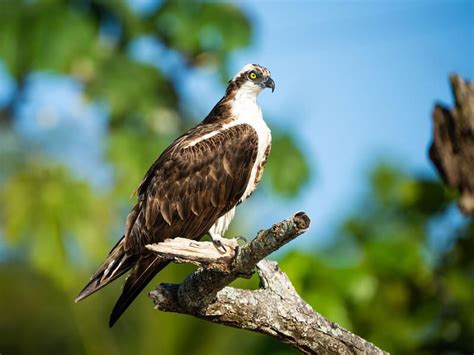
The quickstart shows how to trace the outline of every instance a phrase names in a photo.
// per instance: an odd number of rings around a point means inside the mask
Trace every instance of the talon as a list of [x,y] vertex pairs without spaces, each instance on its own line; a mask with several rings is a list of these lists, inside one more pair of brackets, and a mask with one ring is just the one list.
[[240,253],[240,247],[241,246],[237,245],[234,250],[234,255],[231,261],[231,268],[235,268],[236,267],[237,259]]
[[227,248],[225,246],[222,242],[222,241],[218,239],[214,239],[213,242],[216,248],[219,252],[225,253],[227,252]]
[[234,260],[236,261],[241,252],[241,248],[238,244],[234,250]]

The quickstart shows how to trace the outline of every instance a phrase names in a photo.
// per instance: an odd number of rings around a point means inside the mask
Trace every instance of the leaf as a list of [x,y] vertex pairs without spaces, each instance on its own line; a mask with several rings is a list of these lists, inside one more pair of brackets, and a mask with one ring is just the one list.
[[0,217],[3,223],[6,239],[10,246],[21,247],[32,265],[44,273],[65,284],[70,284],[74,264],[78,254],[84,253],[86,258],[98,259],[103,256],[104,250],[108,250],[109,222],[113,211],[108,205],[106,197],[92,191],[90,187],[84,182],[75,180],[65,168],[35,161],[31,163],[22,170],[15,174],[10,176],[0,190],[0,197],[3,202],[0,212]]
[[73,69],[74,65],[85,58],[95,57],[97,49],[97,29],[92,20],[76,11],[62,2],[39,2],[28,3],[20,1],[7,1],[2,7],[0,14],[0,55],[6,62],[9,69],[16,77],[21,79],[30,70],[51,70],[59,72],[69,72]]
[[212,57],[222,59],[223,54],[248,45],[251,38],[251,29],[249,21],[243,13],[232,4],[171,1],[164,4],[154,16],[156,33],[166,45],[179,51],[192,61],[196,62],[200,55],[206,54],[206,61],[212,61]]
[[88,91],[89,95],[102,99],[107,102],[111,110],[112,120],[122,122],[127,118],[133,118],[136,124],[141,120],[152,120],[154,111],[168,110],[177,106],[177,95],[171,85],[156,68],[145,64],[136,62],[123,55],[116,55],[106,61],[100,69],[100,73],[91,84]]
[[310,172],[309,167],[304,155],[300,149],[289,135],[285,134],[277,135],[272,138],[272,148],[264,175],[265,179],[270,185],[275,192],[285,197],[291,197],[297,195],[305,183],[309,182]]

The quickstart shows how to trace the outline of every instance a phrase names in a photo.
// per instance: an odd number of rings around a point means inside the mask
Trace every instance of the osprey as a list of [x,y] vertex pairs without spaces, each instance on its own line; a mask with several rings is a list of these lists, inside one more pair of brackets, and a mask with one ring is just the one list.
[[137,190],[138,201],[127,217],[124,235],[112,249],[107,257],[78,296],[76,303],[105,286],[132,268],[131,272],[126,280],[121,294],[112,311],[109,322],[111,327],[154,276],[168,264],[146,248],[147,244],[161,242],[169,238],[181,237],[198,240],[208,233],[216,246],[223,247],[221,240],[235,214],[235,208],[254,191],[261,178],[271,145],[271,133],[263,119],[261,109],[257,102],[257,96],[264,88],[271,88],[274,92],[275,84],[266,68],[255,64],[247,64],[229,81],[225,95],[214,107],[202,122],[179,137],[162,153],[149,169]]

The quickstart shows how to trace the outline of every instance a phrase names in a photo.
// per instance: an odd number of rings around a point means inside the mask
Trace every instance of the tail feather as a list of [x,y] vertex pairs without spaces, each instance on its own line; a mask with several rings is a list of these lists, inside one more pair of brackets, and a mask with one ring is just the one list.
[[123,247],[123,237],[112,249],[106,259],[92,276],[90,280],[79,294],[75,300],[76,303],[94,293],[110,283],[132,268],[138,259],[138,257],[134,255],[127,255]]
[[153,278],[156,274],[169,264],[169,261],[160,260],[160,258],[153,255],[148,255],[138,260],[135,268],[125,282],[122,293],[115,305],[110,316],[109,323],[109,327],[112,327],[133,301],[144,288]]

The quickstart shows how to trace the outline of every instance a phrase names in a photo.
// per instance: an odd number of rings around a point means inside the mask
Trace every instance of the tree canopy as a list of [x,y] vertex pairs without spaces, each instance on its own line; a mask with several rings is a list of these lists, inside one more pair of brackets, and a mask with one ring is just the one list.
[[[78,291],[121,234],[125,218],[134,200],[129,197],[152,162],[173,138],[200,119],[183,107],[181,76],[196,68],[212,68],[223,85],[229,77],[230,54],[252,43],[253,23],[235,4],[163,0],[144,13],[133,9],[124,1],[25,0],[4,2],[0,14],[0,64],[10,82],[10,94],[0,105],[0,281],[3,286],[0,295],[0,348],[1,353],[144,354],[159,352],[165,354],[285,354],[293,351],[274,340],[179,315],[153,312],[150,301],[142,295],[112,331],[108,329],[106,319],[119,292],[120,280],[80,306],[72,302]],[[404,173],[390,165],[376,166],[370,180],[372,188],[360,203],[360,208],[342,223],[330,246],[320,249],[295,250],[281,256],[281,266],[306,301],[322,314],[393,353],[464,353],[472,351],[474,295],[474,221],[464,221],[452,229],[453,195],[436,180]],[[274,133],[272,152],[264,181],[270,192],[287,199],[295,197],[311,176],[307,159],[290,132]],[[144,38],[163,53],[162,60],[152,64],[135,58],[133,47]],[[172,265],[159,275],[160,280],[181,281],[191,268]],[[63,99],[64,90],[72,90],[77,100]],[[256,280],[237,281],[241,287],[253,287]],[[64,142],[77,142],[72,150],[64,150]],[[170,75],[169,57],[177,58]],[[94,181],[100,172],[107,177]],[[91,156],[99,160],[91,166]]]

